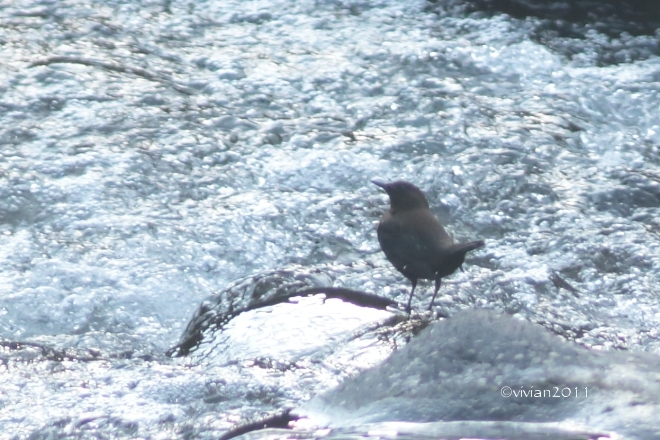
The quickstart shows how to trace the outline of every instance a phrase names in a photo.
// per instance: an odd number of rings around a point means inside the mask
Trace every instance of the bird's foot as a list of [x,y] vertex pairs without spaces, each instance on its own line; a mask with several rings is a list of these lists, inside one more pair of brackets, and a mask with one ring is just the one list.
[[451,317],[450,316],[449,312],[447,309],[443,308],[438,308],[432,309],[434,308],[429,307],[429,312],[431,313],[432,319],[447,318]]

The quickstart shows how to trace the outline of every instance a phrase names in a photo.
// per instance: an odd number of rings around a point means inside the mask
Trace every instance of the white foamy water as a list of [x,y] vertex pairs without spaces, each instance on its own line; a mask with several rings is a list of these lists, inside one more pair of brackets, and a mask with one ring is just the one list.
[[[596,65],[587,40],[583,52],[570,59],[530,39],[525,22],[506,17],[454,16],[419,1],[342,2],[280,1],[165,3],[0,1],[0,267],[0,337],[43,345],[71,356],[64,359],[36,348],[4,346],[0,380],[0,438],[168,438],[177,437],[216,438],[236,422],[297,404],[385,357],[391,348],[382,342],[353,340],[350,335],[391,316],[344,304],[282,305],[240,316],[227,336],[232,343],[212,361],[167,360],[162,353],[174,345],[201,300],[239,277],[292,264],[368,262],[373,269],[353,279],[351,287],[405,300],[410,284],[391,268],[378,249],[375,227],[387,200],[369,180],[409,179],[425,191],[434,210],[457,240],[486,239],[487,246],[469,259],[465,269],[445,281],[438,304],[506,308],[534,321],[570,330],[578,341],[599,347],[658,351],[658,208],[660,204],[658,56],[619,65]],[[556,273],[580,291],[577,296],[552,284]],[[416,306],[426,307],[431,287],[420,284]],[[253,359],[275,357],[277,369]],[[29,66],[56,56],[69,58],[43,65]]]

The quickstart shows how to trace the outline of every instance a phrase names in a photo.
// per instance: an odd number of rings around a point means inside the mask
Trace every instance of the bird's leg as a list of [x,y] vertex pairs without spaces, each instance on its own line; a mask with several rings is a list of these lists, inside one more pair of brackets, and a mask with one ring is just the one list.
[[409,315],[411,311],[411,303],[414,291],[417,283],[417,279],[411,279],[412,284],[412,288],[410,294],[410,296],[406,307],[406,311]]
[[441,279],[439,276],[435,281],[435,288],[434,293],[432,299],[428,308],[428,310],[432,310],[433,305],[437,294],[441,285]]

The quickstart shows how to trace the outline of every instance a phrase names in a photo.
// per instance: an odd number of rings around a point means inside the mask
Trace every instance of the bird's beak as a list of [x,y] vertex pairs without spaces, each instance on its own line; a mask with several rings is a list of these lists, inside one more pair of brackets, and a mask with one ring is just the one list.
[[382,188],[387,191],[387,185],[388,184],[384,183],[374,180],[371,181],[371,182],[376,185]]

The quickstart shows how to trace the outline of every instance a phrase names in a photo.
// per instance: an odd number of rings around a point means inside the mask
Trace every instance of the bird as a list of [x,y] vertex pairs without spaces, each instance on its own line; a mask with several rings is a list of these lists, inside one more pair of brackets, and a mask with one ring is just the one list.
[[463,271],[462,266],[466,253],[485,246],[484,241],[480,240],[457,244],[453,240],[430,210],[428,202],[422,191],[412,183],[405,181],[385,183],[375,180],[371,182],[385,190],[390,200],[390,209],[384,213],[376,230],[380,246],[386,257],[398,271],[412,282],[412,287],[406,308],[408,314],[411,310],[411,303],[418,279],[435,280],[435,290],[428,309],[431,310],[440,287],[442,278],[453,273],[459,268]]

